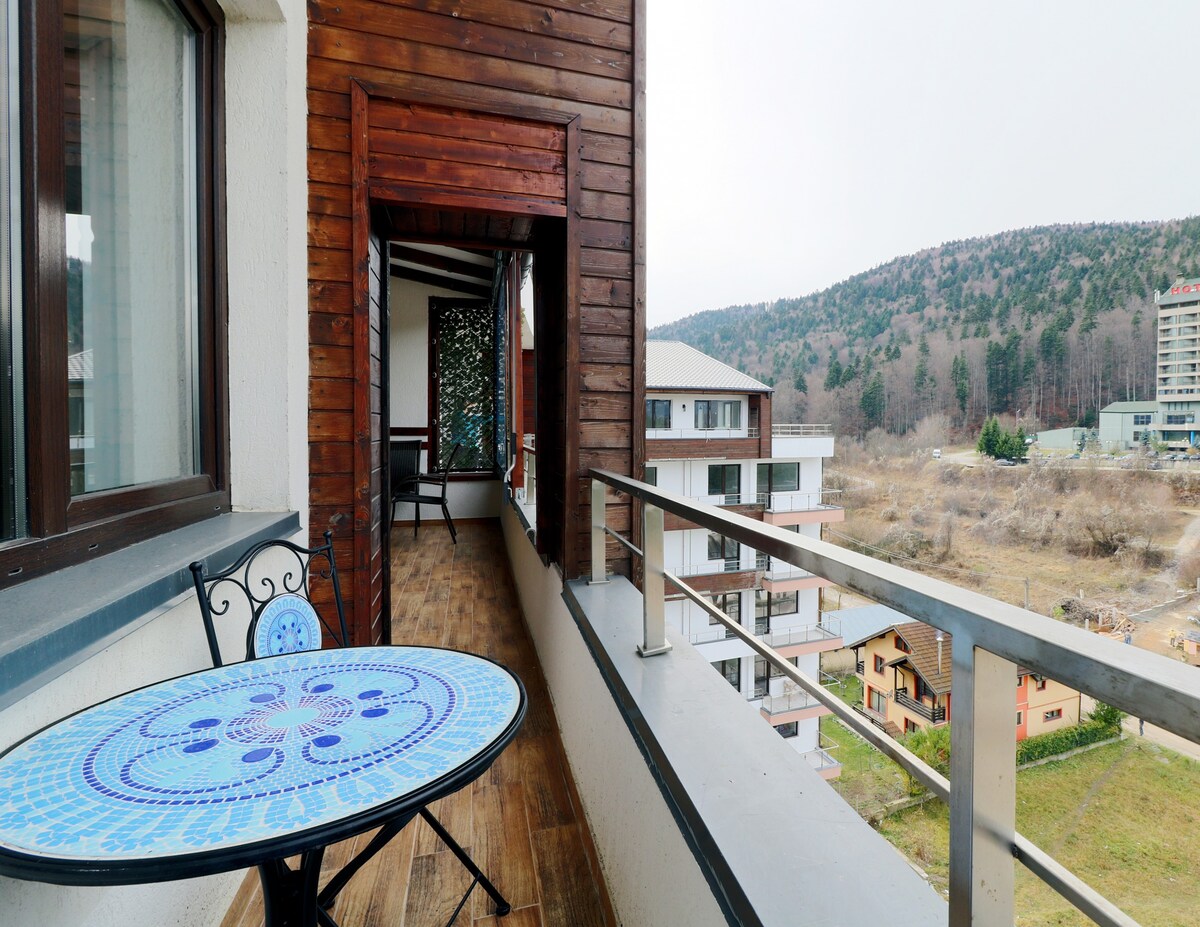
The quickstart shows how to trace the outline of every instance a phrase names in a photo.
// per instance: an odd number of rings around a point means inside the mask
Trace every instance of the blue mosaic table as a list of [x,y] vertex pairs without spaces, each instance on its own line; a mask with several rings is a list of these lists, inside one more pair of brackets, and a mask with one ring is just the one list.
[[23,741],[0,756],[0,874],[63,884],[114,884],[177,879],[243,867],[318,848],[418,810],[428,802],[462,787],[483,772],[515,734],[526,711],[523,687],[510,671],[482,658],[450,650],[408,647],[371,647],[288,654],[203,671],[130,692],[69,717]]

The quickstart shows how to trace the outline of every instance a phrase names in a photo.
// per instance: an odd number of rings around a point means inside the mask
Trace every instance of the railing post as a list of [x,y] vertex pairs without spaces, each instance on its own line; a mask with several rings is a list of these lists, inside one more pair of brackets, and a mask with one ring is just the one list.
[[643,503],[643,642],[638,645],[637,652],[644,657],[667,652],[672,646],[665,640],[664,567],[664,515],[662,509],[649,503]]
[[1008,927],[1014,923],[1015,767],[1016,723],[1012,695],[1018,673],[1014,663],[974,646],[956,631],[952,656],[954,681],[950,786],[950,927]]
[[607,583],[606,560],[606,485],[599,480],[591,479],[591,578],[588,583],[593,585]]

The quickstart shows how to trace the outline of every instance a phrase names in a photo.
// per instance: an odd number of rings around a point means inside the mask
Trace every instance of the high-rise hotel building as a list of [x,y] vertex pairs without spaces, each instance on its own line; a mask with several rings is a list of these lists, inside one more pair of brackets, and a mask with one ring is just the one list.
[[1159,409],[1157,426],[1162,440],[1175,452],[1200,445],[1200,429],[1196,426],[1200,409],[1200,278],[1186,280],[1181,276],[1164,292],[1155,291],[1158,326],[1156,392]]

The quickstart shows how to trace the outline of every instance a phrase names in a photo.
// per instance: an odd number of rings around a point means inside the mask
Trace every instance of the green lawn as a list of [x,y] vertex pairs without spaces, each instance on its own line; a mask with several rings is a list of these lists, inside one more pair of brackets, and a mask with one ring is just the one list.
[[[820,723],[823,744],[830,745],[830,754],[843,765],[841,775],[831,783],[843,798],[866,819],[876,818],[886,802],[905,797],[905,779],[898,766],[831,716],[824,716]],[[843,678],[841,685],[826,686],[847,704],[861,704],[862,683],[856,676]]]
[[[1146,927],[1183,927],[1197,923],[1200,895],[1200,764],[1136,738],[1080,754],[1067,760],[1025,770],[1018,774],[1017,827],[1024,835],[1053,856]],[[947,886],[948,811],[941,802],[932,802],[885,819],[879,831],[925,871],[940,890]],[[1018,865],[1015,922],[1023,927],[1088,925],[1092,923]]]

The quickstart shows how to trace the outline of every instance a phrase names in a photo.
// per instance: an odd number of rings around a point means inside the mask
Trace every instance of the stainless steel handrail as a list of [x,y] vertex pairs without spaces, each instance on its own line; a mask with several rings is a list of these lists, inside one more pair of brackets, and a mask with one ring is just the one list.
[[[605,485],[642,502],[645,543],[644,639],[637,649],[644,654],[660,653],[667,647],[661,590],[664,577],[760,655],[950,805],[950,925],[1013,923],[1013,857],[1084,913],[1105,927],[1135,927],[1138,923],[1015,830],[1015,713],[1001,693],[1011,693],[1018,664],[1051,677],[1196,742],[1200,742],[1200,678],[1191,668],[1149,652],[1131,648],[969,590],[671,493],[608,471],[592,469],[593,581],[604,581],[604,537],[611,536],[640,557],[642,552],[604,525]],[[857,713],[661,566],[663,511],[757,549],[951,633],[957,724],[952,724],[952,767],[949,781]]]

